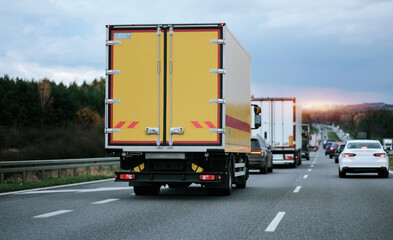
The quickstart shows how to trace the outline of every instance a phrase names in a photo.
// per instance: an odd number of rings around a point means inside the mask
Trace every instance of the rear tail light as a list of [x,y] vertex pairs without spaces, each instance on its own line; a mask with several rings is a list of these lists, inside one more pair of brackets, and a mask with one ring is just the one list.
[[285,158],[286,160],[290,160],[293,159],[293,156],[286,156]]
[[314,151],[315,150],[318,148],[314,147]]
[[386,154],[384,153],[377,153],[373,154],[375,157],[386,157]]
[[[201,175],[199,176],[200,180],[205,181],[212,181],[216,180],[216,176],[214,175]],[[221,180],[221,176],[219,174],[217,177],[218,180]]]
[[134,180],[136,178],[135,174],[120,174],[120,179],[123,180]]
[[254,150],[250,153],[253,154],[262,154],[263,152],[263,150]]
[[344,153],[343,155],[345,158],[352,157],[356,156],[356,154],[352,153]]

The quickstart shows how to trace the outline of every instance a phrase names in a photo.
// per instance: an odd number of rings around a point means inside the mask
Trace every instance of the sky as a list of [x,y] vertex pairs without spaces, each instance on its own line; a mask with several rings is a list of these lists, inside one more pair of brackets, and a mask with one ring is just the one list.
[[130,1],[56,0],[0,0],[0,76],[6,75],[36,81],[45,77],[58,83],[62,82],[67,85],[73,82],[81,83],[105,76],[105,55],[106,25],[125,24],[211,23],[225,23],[252,57],[252,93],[254,97],[296,97],[298,103],[305,108],[321,104],[341,105],[382,102],[393,105],[393,1],[369,0],[243,0],[158,0]]

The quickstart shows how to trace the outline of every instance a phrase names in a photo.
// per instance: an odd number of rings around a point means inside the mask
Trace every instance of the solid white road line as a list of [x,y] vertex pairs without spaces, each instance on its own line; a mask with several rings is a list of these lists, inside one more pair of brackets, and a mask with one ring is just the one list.
[[120,200],[118,199],[108,199],[104,200],[91,203],[93,204],[103,204],[115,201]]
[[55,186],[40,188],[32,189],[28,190],[16,191],[4,193],[0,193],[0,196],[5,195],[16,194],[20,194],[22,193],[36,191],[50,189],[66,187],[81,185],[91,184],[96,183],[108,181],[114,181],[114,178],[109,179],[100,180],[92,181],[79,183],[69,184]]
[[308,177],[308,175],[304,175],[303,179],[309,178]]
[[302,186],[297,186],[293,192],[294,193],[298,193],[300,191],[301,187]]
[[273,220],[265,230],[265,232],[274,232],[276,228],[284,216],[285,214],[285,212],[279,212]]
[[103,188],[84,189],[66,189],[50,190],[34,191],[22,192],[17,194],[34,194],[53,193],[69,193],[67,192],[76,193],[97,192],[109,191],[126,190],[130,190],[133,188],[129,187],[101,187]]
[[57,211],[45,214],[34,216],[34,218],[46,218],[62,214],[67,213],[72,211],[74,210],[61,210]]

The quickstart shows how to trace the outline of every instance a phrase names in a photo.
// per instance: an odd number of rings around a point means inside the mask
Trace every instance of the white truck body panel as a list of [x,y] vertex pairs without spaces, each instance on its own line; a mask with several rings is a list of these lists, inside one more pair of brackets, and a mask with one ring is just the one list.
[[273,156],[273,160],[274,164],[289,164],[294,163],[296,157],[301,150],[302,145],[301,108],[296,103],[295,98],[262,98],[260,99],[255,99],[251,102],[260,106],[261,108],[262,123],[261,128],[252,131],[252,135],[255,136],[259,135],[266,140],[266,143],[270,145]]
[[389,149],[391,152],[392,148],[392,139],[383,139],[383,148],[385,149]]

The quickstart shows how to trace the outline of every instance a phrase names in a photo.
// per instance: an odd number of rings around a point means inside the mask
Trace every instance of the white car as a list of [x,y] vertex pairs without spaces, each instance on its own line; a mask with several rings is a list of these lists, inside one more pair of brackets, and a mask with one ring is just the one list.
[[389,161],[388,156],[379,141],[375,140],[349,140],[343,150],[339,156],[339,177],[341,178],[346,177],[346,173],[360,173],[371,172],[378,173],[378,176],[385,178],[389,178]]

